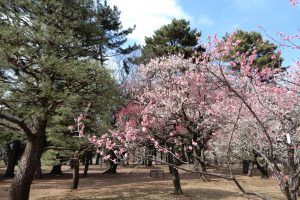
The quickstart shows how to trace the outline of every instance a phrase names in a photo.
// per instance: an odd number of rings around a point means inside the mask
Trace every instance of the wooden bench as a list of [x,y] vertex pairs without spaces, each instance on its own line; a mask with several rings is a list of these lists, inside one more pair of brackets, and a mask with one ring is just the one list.
[[154,169],[156,170],[150,170],[150,177],[153,178],[164,178],[164,171],[159,169]]

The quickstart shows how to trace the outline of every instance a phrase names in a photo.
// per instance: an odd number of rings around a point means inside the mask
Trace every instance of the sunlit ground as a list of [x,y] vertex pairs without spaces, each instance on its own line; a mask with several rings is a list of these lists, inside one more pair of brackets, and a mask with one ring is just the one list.
[[[64,175],[60,176],[49,175],[50,167],[43,167],[44,177],[42,180],[35,180],[32,185],[31,190],[30,199],[41,199],[45,200],[60,199],[69,200],[74,199],[152,199],[178,199],[182,200],[195,199],[203,199],[207,200],[214,199],[222,199],[226,200],[237,199],[259,199],[243,195],[233,182],[221,179],[212,178],[210,182],[205,182],[196,174],[192,174],[181,172],[181,183],[184,194],[176,196],[172,194],[173,190],[172,179],[168,171],[166,166],[156,166],[163,169],[165,173],[165,178],[150,178],[149,175],[150,168],[139,167],[141,168],[119,167],[117,175],[108,175],[100,173],[105,170],[105,166],[91,165],[87,178],[80,178],[79,185],[79,189],[72,191],[70,188],[72,181],[72,170],[67,166],[63,166]],[[267,180],[261,179],[258,170],[252,178],[248,177],[241,174],[241,170],[235,170],[236,177],[245,190],[259,193],[272,199],[284,199],[275,181],[271,178]],[[3,200],[8,199],[8,192],[11,179],[4,179],[0,177],[0,193]],[[226,173],[226,170],[210,168],[209,172]],[[1,177],[5,170],[2,165],[0,171]]]

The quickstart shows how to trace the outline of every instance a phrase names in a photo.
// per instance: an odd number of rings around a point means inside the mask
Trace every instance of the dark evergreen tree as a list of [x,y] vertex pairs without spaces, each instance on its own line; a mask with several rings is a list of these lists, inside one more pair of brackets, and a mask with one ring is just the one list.
[[[152,58],[170,55],[178,54],[182,54],[186,58],[190,58],[194,52],[197,45],[197,37],[202,34],[195,29],[191,29],[189,21],[182,19],[176,20],[178,19],[173,19],[171,23],[163,26],[159,29],[155,31],[153,37],[145,37],[145,46],[142,47],[141,52],[141,56],[134,62],[139,63],[147,63]],[[204,51],[203,47],[197,50]]]
[[135,28],[129,28],[124,31],[120,19],[120,12],[115,5],[112,7],[108,5],[106,0],[102,3],[98,0],[97,1],[97,5],[95,23],[99,28],[99,32],[95,38],[101,45],[98,46],[99,50],[98,58],[102,64],[108,59],[120,55],[126,55],[137,49],[137,45],[130,46],[130,45],[124,48],[123,46],[127,41],[127,35],[131,33]]
[[[276,51],[278,47],[274,44],[265,39],[263,39],[262,35],[259,33],[254,31],[248,32],[241,30],[237,30],[236,33],[235,37],[235,41],[240,39],[240,42],[238,46],[234,48],[230,55],[224,58],[225,61],[233,61],[236,65],[231,67],[239,71],[240,67],[239,63],[235,60],[234,56],[229,56],[231,55],[235,55],[236,53],[243,54],[250,54],[254,51],[257,51],[257,56],[254,61],[254,65],[259,71],[265,68],[278,68],[280,67],[283,60],[280,56],[280,54],[277,54]],[[225,35],[224,39],[228,38],[228,34]]]
[[[64,108],[73,109],[72,104],[79,99],[81,103],[87,100],[78,110],[90,103],[93,97],[102,97],[102,102],[97,100],[95,106],[99,105],[106,110],[105,106],[111,107],[107,103],[111,104],[116,98],[116,83],[112,77],[111,72],[101,65],[111,51],[122,53],[127,53],[126,49],[122,49],[120,45],[124,44],[125,38],[132,30],[120,30],[120,26],[114,29],[104,23],[105,20],[100,18],[101,6],[108,8],[107,4],[98,2],[96,7],[93,0],[70,0],[66,1],[52,0],[31,0],[15,1],[1,0],[0,5],[0,114],[0,120],[8,127],[16,127],[23,132],[26,137],[27,144],[17,173],[13,180],[10,192],[10,199],[23,200],[29,199],[30,186],[41,157],[46,141],[46,131],[50,132],[49,125],[55,122],[53,118],[59,116],[60,110]],[[118,19],[119,12],[113,9],[115,18],[108,17],[107,24],[114,24],[114,20]],[[104,52],[100,50],[103,46],[107,47]],[[115,34],[121,38],[114,38]],[[73,113],[76,117],[78,113]]]

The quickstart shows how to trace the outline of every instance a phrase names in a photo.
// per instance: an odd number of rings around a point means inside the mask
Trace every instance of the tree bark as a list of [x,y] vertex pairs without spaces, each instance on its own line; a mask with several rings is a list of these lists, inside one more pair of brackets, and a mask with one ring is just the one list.
[[45,140],[45,133],[46,132],[42,131],[38,134],[32,136],[34,137],[28,139],[28,141],[20,163],[19,171],[13,179],[10,191],[10,199],[13,200],[28,200],[29,198],[30,188],[32,181],[34,177],[35,171],[37,167],[42,154]]
[[62,165],[60,164],[55,165],[53,166],[51,171],[50,174],[60,175],[63,174],[61,170]]
[[116,170],[118,165],[117,163],[117,159],[118,159],[114,152],[112,151],[114,150],[110,150],[109,152],[110,156],[109,165],[110,165],[109,169],[104,172],[104,174],[116,174],[117,172]]
[[96,154],[96,160],[95,164],[98,165],[99,165],[100,155],[101,154]]
[[249,162],[247,160],[243,160],[242,163],[243,170],[243,174],[248,174],[249,168]]
[[151,145],[147,147],[146,150],[145,155],[146,153],[145,158],[146,156],[145,165],[148,167],[152,167],[153,165],[152,161],[153,157],[152,159],[153,155],[153,148]]
[[299,175],[296,177],[292,178],[296,173],[297,165],[295,162],[295,149],[290,145],[288,145],[288,160],[287,164],[288,166],[289,180],[288,185],[288,189],[287,193],[289,192],[289,195],[286,196],[290,196],[291,200],[297,200],[297,193],[299,189],[300,183],[300,179]]
[[93,156],[94,156],[91,151],[91,154],[89,158],[89,164],[92,165],[93,165]]
[[84,170],[83,177],[87,177],[88,170],[90,163],[91,158],[92,160],[92,152],[86,152],[85,161],[85,166]]
[[39,158],[37,166],[35,173],[35,178],[38,179],[42,179],[43,178],[42,173],[41,165],[41,161]]
[[[206,170],[206,168],[204,160],[205,159],[204,154],[204,150],[198,147],[193,150],[193,160],[194,162],[195,170],[200,172],[204,173],[208,172]],[[204,174],[201,174],[201,178],[207,181],[210,179]]]
[[4,176],[7,177],[14,177],[14,172],[15,166],[17,163],[18,159],[20,155],[21,149],[21,142],[18,140],[14,140],[11,145],[11,149],[9,153],[8,162],[6,172]]
[[177,195],[183,194],[181,187],[180,181],[180,177],[178,171],[178,169],[174,167],[171,168],[173,168],[172,170],[173,180],[174,190],[174,194]]
[[248,172],[247,176],[252,177],[253,176],[254,162],[253,161],[249,161],[249,165]]
[[109,169],[104,172],[104,174],[116,174],[117,173],[116,169],[117,171],[117,166],[119,165],[111,161],[108,162],[110,162],[110,166]]
[[80,166],[79,159],[79,153],[77,150],[74,154],[73,162],[74,166],[73,171],[73,175],[72,188],[70,189],[76,189],[78,188],[79,180],[79,164]]
[[[171,173],[173,178],[174,194],[177,195],[183,194],[181,187],[180,178],[178,171],[178,169],[173,166],[170,165],[169,167],[170,173]],[[170,151],[168,154],[168,163],[173,164],[175,164],[176,166],[176,161],[174,157]]]
[[260,171],[262,175],[261,176],[262,179],[265,179],[263,178],[268,179],[269,178],[268,173],[268,167],[267,163],[266,163],[262,165],[256,160],[256,162],[255,162],[257,166],[257,167]]

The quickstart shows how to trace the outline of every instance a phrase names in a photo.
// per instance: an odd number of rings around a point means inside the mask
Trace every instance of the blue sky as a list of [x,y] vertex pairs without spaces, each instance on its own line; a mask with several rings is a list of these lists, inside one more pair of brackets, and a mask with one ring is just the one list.
[[[237,29],[249,31],[257,31],[262,33],[264,38],[269,39],[267,35],[262,32],[264,31],[258,27],[261,26],[265,29],[267,33],[273,37],[277,37],[273,32],[282,32],[288,34],[295,34],[300,32],[300,10],[299,6],[295,7],[291,6],[288,0],[109,0],[110,5],[116,5],[121,12],[121,19],[124,27],[136,25],[137,27],[135,31],[129,38],[131,42],[136,42],[143,45],[145,36],[151,36],[153,32],[163,25],[169,23],[172,18],[184,18],[190,21],[192,27],[202,32],[202,38],[206,39],[208,35],[217,34],[220,38],[227,32],[231,32]],[[300,56],[300,50],[294,50],[286,49],[282,51],[285,59],[284,65],[290,65]]]

